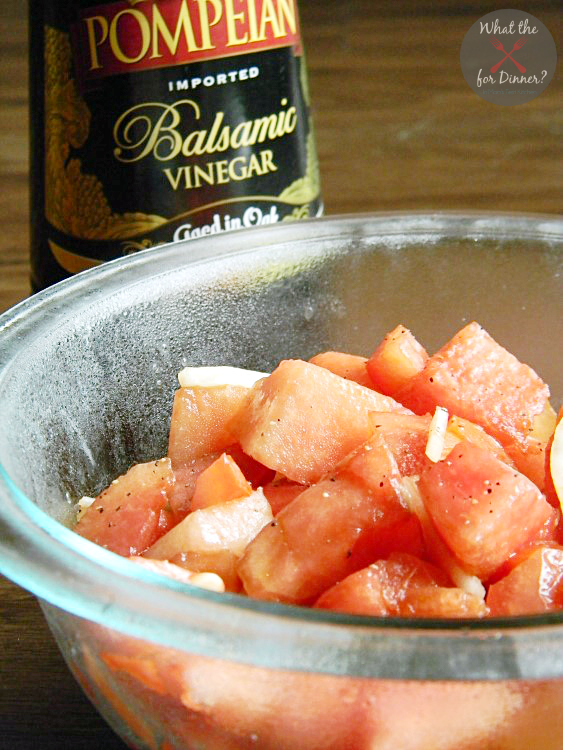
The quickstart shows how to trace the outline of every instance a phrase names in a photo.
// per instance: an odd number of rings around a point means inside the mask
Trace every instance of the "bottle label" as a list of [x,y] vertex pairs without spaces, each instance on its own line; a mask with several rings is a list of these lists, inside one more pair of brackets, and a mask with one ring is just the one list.
[[170,0],[105,3],[79,10],[66,29],[47,24],[44,30],[45,115],[45,232],[50,253],[65,272],[72,273],[125,254],[174,240],[189,239],[235,229],[303,218],[320,213],[321,207],[317,158],[311,122],[297,11],[295,0]]

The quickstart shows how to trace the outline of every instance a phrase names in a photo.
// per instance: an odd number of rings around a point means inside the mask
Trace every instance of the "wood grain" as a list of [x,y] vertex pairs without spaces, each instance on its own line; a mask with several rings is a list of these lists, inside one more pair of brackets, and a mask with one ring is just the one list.
[[[393,1],[300,0],[302,29],[306,45],[326,213],[391,210],[477,209],[552,213],[561,211],[561,84],[556,75],[544,93],[526,105],[503,107],[482,101],[466,84],[459,65],[459,49],[466,31],[484,13],[480,3]],[[90,706],[66,670],[33,597],[2,578],[0,588],[0,750],[59,749],[125,748]],[[27,51],[27,4],[14,0],[2,0],[0,26],[0,312],[29,294]],[[560,19],[559,4],[552,2],[530,2],[525,8],[547,25],[556,40]]]

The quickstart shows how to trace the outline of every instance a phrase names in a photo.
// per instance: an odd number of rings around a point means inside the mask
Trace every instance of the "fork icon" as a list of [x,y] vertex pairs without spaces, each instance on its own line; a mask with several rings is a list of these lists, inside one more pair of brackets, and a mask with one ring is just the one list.
[[495,36],[491,36],[490,40],[494,47],[505,54],[504,58],[490,69],[491,73],[495,73],[506,59],[509,56],[521,73],[526,73],[526,68],[511,57],[513,52],[520,49],[526,42],[526,37],[522,37],[516,41],[511,51],[507,53],[501,42]]

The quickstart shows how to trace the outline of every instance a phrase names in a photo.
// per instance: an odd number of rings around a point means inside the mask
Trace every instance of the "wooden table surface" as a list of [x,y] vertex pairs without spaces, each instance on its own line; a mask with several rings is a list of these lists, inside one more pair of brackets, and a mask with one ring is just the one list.
[[[546,91],[528,104],[504,107],[482,101],[464,81],[459,62],[460,45],[467,30],[485,12],[480,3],[356,0],[350,4],[335,0],[300,0],[302,27],[306,45],[326,212],[330,214],[355,211],[467,209],[559,213],[561,208],[561,85],[556,75]],[[2,578],[0,582],[0,750],[119,749],[125,748],[97,715],[68,674],[32,596]],[[0,27],[0,312],[24,298],[28,293],[28,189],[27,32],[26,3],[19,0],[1,0]],[[556,2],[528,2],[525,7],[549,28],[556,41],[560,14]]]

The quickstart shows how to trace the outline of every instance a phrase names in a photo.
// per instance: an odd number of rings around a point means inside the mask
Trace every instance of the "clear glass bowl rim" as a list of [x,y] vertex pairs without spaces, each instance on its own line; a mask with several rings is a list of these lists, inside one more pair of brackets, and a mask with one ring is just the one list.
[[[220,658],[269,667],[368,677],[428,679],[529,679],[563,677],[563,613],[475,621],[361,617],[258,601],[235,595],[218,594],[187,586],[148,572],[80,537],[46,515],[17,488],[0,465],[0,572],[48,603],[77,616],[155,643]],[[208,263],[223,256],[259,252],[266,245],[354,235],[359,230],[386,235],[520,239],[538,238],[560,245],[563,241],[563,218],[551,215],[427,212],[395,212],[336,216],[226,234],[190,242],[190,260],[182,256],[183,243],[172,243],[93,268],[35,295],[0,316],[0,374],[21,342],[13,332],[56,317],[62,299],[66,307],[79,299],[123,289],[125,271],[129,284],[153,274],[171,273],[180,264]],[[411,665],[413,649],[422,656],[420,668]],[[516,664],[508,657],[516,652]]]

